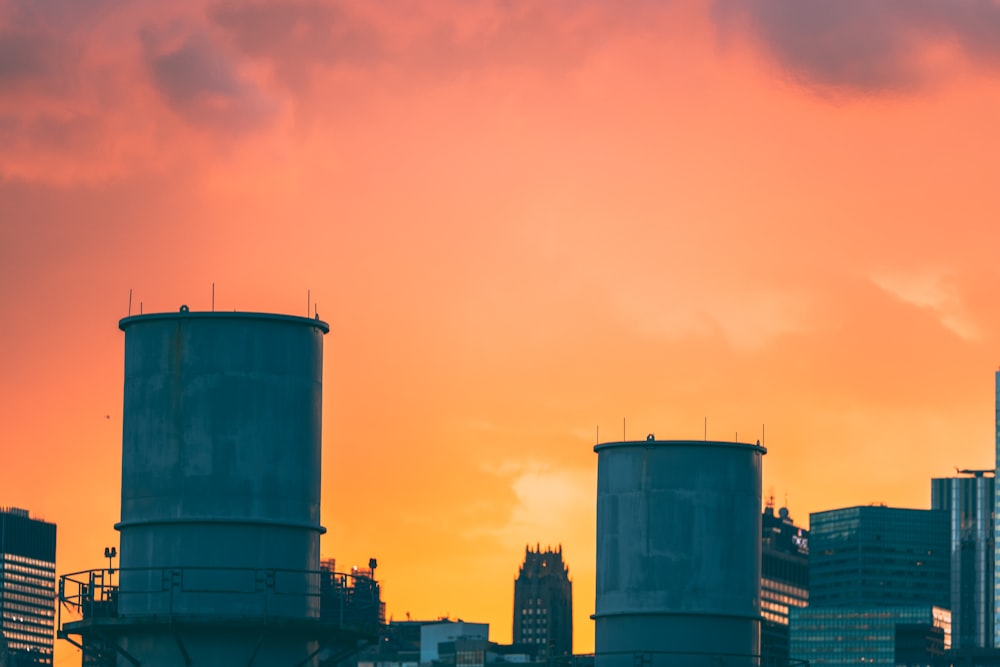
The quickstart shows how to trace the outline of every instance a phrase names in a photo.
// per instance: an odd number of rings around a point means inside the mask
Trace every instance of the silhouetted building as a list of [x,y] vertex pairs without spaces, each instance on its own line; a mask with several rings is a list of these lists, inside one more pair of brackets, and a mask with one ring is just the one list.
[[807,660],[814,665],[846,666],[862,664],[891,667],[931,664],[950,647],[951,630],[950,593],[949,515],[946,511],[891,508],[883,506],[861,506],[811,514],[810,518],[809,571],[809,607],[790,609],[790,652],[794,658]]
[[995,500],[993,470],[960,471],[973,476],[932,479],[931,508],[947,511],[950,518],[952,649],[993,647],[994,599],[994,530],[992,514]]
[[56,525],[30,517],[27,510],[11,507],[0,509],[0,620],[0,627],[6,640],[9,665],[17,667],[52,664],[54,638]]
[[526,546],[525,557],[514,586],[513,644],[532,644],[539,647],[539,658],[544,659],[572,655],[573,637],[572,632],[572,584],[568,572],[568,567],[564,564],[561,545],[555,550],[548,548],[543,552],[537,544],[535,551]]
[[775,515],[772,497],[768,502],[762,517],[761,604],[761,653],[763,665],[786,665],[789,659],[789,608],[794,607],[805,607],[808,603],[808,531],[794,524],[787,509],[783,507]]

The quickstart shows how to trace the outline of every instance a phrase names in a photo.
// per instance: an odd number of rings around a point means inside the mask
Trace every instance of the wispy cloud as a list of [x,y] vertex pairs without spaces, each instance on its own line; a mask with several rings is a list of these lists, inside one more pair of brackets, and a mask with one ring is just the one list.
[[930,270],[906,272],[882,271],[874,273],[870,276],[871,282],[885,292],[905,303],[932,313],[943,326],[961,339],[969,341],[978,340],[981,336],[980,328],[970,315],[962,300],[957,287],[946,272],[939,270]]
[[515,502],[508,522],[501,526],[484,528],[480,531],[497,539],[505,546],[515,547],[542,539],[557,542],[561,540],[569,541],[570,537],[591,532],[594,524],[594,497],[596,482],[594,470],[580,470],[533,461],[509,461],[486,469],[489,473],[508,478],[515,498]]

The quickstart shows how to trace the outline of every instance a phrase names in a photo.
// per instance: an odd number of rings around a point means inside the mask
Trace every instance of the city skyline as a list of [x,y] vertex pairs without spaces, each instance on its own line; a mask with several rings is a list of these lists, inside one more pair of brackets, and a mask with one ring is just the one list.
[[[388,618],[455,616],[490,624],[496,640],[511,637],[510,578],[526,543],[561,544],[574,573],[574,649],[587,653],[593,645],[596,442],[644,437],[763,441],[763,490],[803,522],[814,512],[881,501],[896,507],[929,508],[928,480],[962,468],[991,468],[994,461],[994,370],[1000,362],[1000,314],[995,307],[1000,208],[992,177],[999,148],[998,9],[960,0],[932,10],[926,3],[839,4],[821,18],[782,0],[747,7],[725,0],[608,6],[601,3],[356,2],[126,4],[0,3],[0,298],[6,323],[0,336],[0,442],[10,462],[0,469],[0,503],[24,508],[59,525],[58,573],[105,566],[104,547],[119,544],[123,338],[116,322],[131,313],[218,309],[318,315],[332,326],[324,347],[322,553],[349,568],[377,556]],[[59,640],[55,658],[72,665],[76,650]]]

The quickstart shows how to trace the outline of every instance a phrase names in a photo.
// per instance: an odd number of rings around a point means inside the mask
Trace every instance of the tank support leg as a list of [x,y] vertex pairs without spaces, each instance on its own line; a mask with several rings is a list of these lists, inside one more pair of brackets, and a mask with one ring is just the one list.
[[173,636],[186,666],[189,667],[193,664],[193,660],[186,649],[179,632],[175,627],[173,631]]
[[254,646],[253,650],[247,663],[247,667],[252,667],[255,661],[260,648],[268,632],[265,631],[260,634],[260,636]]

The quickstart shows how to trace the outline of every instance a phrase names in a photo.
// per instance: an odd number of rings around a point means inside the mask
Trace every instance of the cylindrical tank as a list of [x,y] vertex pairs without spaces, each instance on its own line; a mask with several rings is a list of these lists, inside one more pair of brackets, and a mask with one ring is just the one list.
[[[188,643],[218,642],[223,633],[215,625],[235,622],[316,619],[319,615],[319,538],[324,529],[320,524],[322,345],[329,326],[317,319],[259,313],[191,312],[184,306],[179,313],[142,315],[125,318],[118,324],[125,333],[125,364],[122,478],[120,583],[117,602],[119,618],[145,628],[144,619],[168,619],[189,624]],[[125,649],[148,665],[182,664],[150,658],[165,650],[177,661],[176,633],[136,631],[124,635]],[[251,658],[252,644],[234,654],[208,649],[199,659],[216,665]],[[298,637],[278,654],[303,659],[312,649]]]
[[594,447],[598,455],[595,651],[599,667],[678,665],[755,665],[759,651],[761,546],[761,456],[767,451],[758,444],[704,441],[661,441],[650,435],[646,440],[602,443]]

